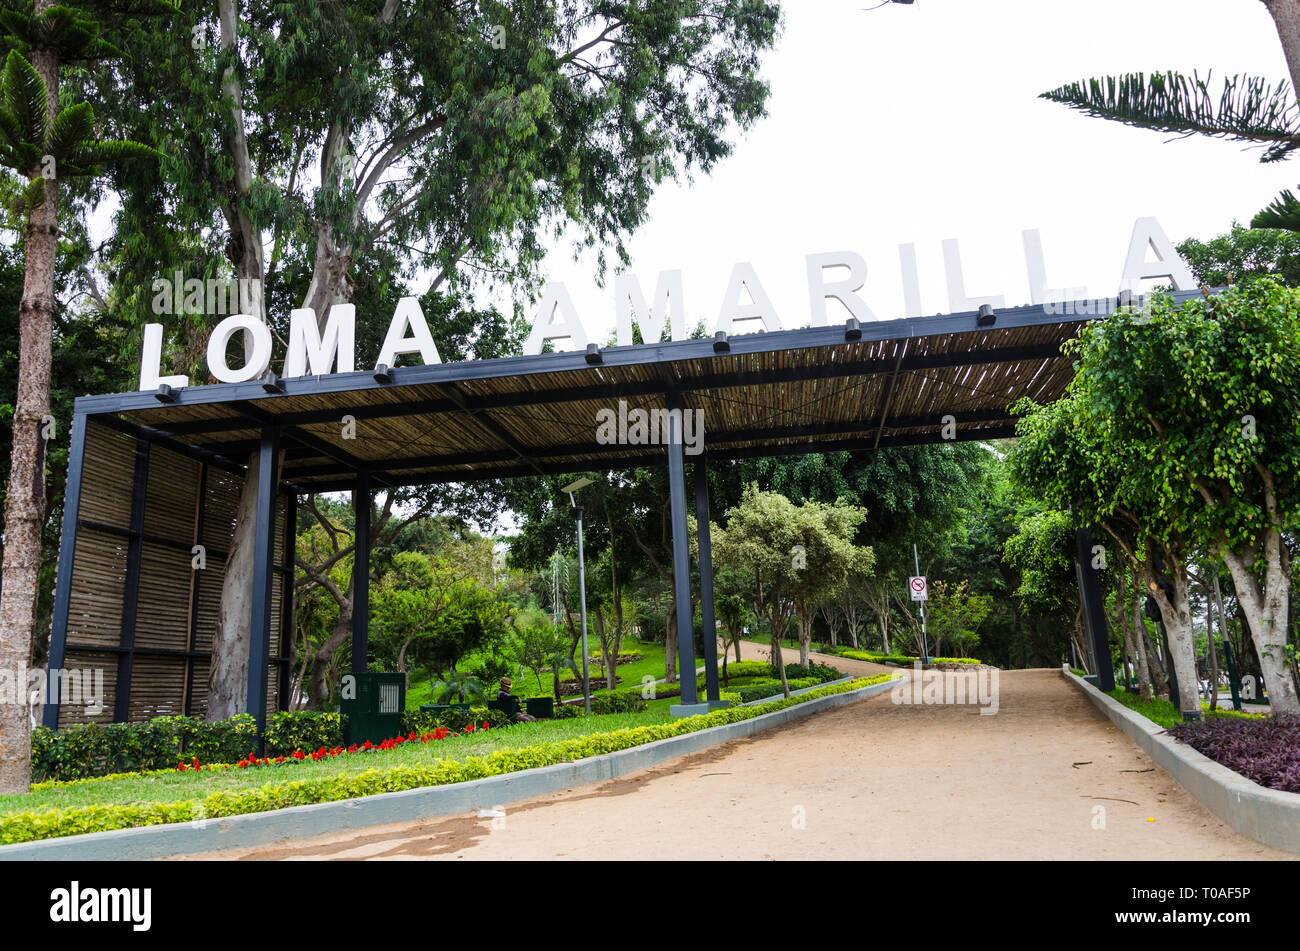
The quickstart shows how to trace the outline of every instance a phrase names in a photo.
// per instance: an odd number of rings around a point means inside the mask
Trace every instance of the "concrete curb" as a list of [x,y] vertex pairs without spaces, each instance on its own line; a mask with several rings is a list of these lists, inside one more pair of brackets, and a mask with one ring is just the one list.
[[748,719],[573,762],[504,774],[479,780],[223,818],[78,835],[0,847],[0,861],[61,860],[92,861],[146,860],[273,844],[317,835],[465,813],[520,801],[590,783],[599,782],[647,769],[671,759],[697,752],[890,690],[892,680],[859,689],[821,698]]
[[1263,787],[1166,734],[1164,728],[1125,706],[1063,667],[1062,674],[1088,696],[1092,703],[1203,805],[1237,832],[1262,844],[1300,855],[1300,795]]

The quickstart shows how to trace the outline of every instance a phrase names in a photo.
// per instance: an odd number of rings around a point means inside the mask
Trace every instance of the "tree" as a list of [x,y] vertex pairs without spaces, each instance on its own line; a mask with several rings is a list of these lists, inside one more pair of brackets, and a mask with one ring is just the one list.
[[442,558],[432,559],[419,552],[397,552],[393,560],[393,566],[372,596],[372,629],[381,636],[375,640],[390,642],[389,647],[396,646],[396,671],[407,673],[407,652],[418,638],[435,636],[441,615],[453,607],[452,593],[455,585],[466,577],[463,569]]
[[1096,395],[1096,408],[1109,427],[1144,446],[1146,477],[1164,490],[1153,494],[1154,516],[1212,546],[1227,565],[1258,654],[1273,710],[1300,713],[1296,687],[1286,656],[1292,563],[1283,536],[1300,522],[1300,290],[1263,280],[1177,306],[1167,296],[1158,296],[1142,314],[1121,314],[1090,332],[1080,371]]
[[1043,509],[1036,504],[1019,512],[1017,532],[1004,545],[1004,558],[1020,573],[1020,583],[1013,593],[1029,614],[1067,616],[1072,619],[1070,632],[1076,655],[1088,666],[1089,649],[1086,643],[1074,563],[1075,526],[1069,513],[1056,509]]
[[1261,277],[1272,277],[1289,286],[1300,286],[1300,233],[1272,228],[1245,228],[1235,222],[1229,232],[1204,242],[1189,237],[1176,247],[1198,282],[1213,287],[1246,282]]
[[765,617],[770,627],[773,665],[778,668],[784,694],[789,695],[780,640],[793,618],[799,617],[801,656],[806,662],[812,615],[818,598],[828,585],[843,584],[853,552],[851,540],[864,515],[860,508],[843,503],[831,505],[810,502],[798,507],[782,494],[760,491],[753,483],[744,490],[740,504],[726,511],[726,528],[713,527],[714,557],[737,579],[756,614]]
[[[46,446],[43,434],[50,408],[50,384],[55,308],[54,284],[58,247],[59,179],[95,176],[111,164],[158,154],[137,141],[98,138],[93,107],[87,102],[74,103],[60,91],[60,72],[66,64],[98,59],[121,52],[99,35],[99,26],[91,17],[100,4],[58,5],[52,0],[21,3],[6,3],[0,10],[8,52],[0,79],[0,164],[28,180],[12,209],[24,217],[24,281],[21,301],[18,384],[13,416],[9,480],[4,513],[5,554],[0,589],[0,664],[11,670],[24,670],[29,662],[39,594],[42,531],[45,515]],[[9,704],[0,713],[0,792],[24,792],[28,788],[30,751],[28,713],[24,706]]]
[[971,648],[979,641],[979,628],[992,610],[992,597],[972,592],[969,581],[964,580],[954,585],[936,579],[930,586],[930,597],[927,603],[927,627],[934,638],[935,654],[941,653],[940,645],[946,644],[953,652],[952,656],[969,657]]
[[715,609],[716,619],[721,623],[722,669],[721,673],[723,684],[728,683],[728,664],[729,650],[734,648],[738,662],[742,659],[740,643],[744,636],[744,630],[749,618],[749,613],[742,598],[734,593],[719,594],[715,599]]
[[559,671],[554,665],[556,656],[567,658],[567,637],[554,625],[538,623],[524,626],[519,629],[519,637],[517,658],[521,666],[533,672],[540,692],[542,688],[541,673],[550,667],[553,671],[558,700],[558,679]]

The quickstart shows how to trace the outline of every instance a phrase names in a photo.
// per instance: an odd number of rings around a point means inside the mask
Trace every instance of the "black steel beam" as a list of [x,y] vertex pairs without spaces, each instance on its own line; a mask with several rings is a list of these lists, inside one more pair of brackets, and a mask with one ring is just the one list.
[[131,532],[127,547],[119,644],[124,649],[119,658],[114,691],[114,722],[124,722],[128,720],[134,656],[134,643],[139,601],[139,590],[143,541],[143,527],[147,497],[150,450],[151,443],[145,438],[137,438],[130,515]]
[[[937,443],[932,435],[900,435],[882,438],[877,447],[873,437],[814,440],[735,448],[711,447],[708,451],[712,458],[722,460],[803,454],[823,452],[858,451]],[[542,475],[564,474],[588,471],[604,471],[662,465],[661,446],[645,446],[643,455],[628,455],[592,463],[577,460],[558,462],[538,461]],[[406,478],[397,473],[391,475],[401,486],[418,486],[535,476],[540,474],[530,466],[506,466],[469,473],[462,472],[427,474]],[[952,442],[1011,438],[1015,435],[1015,427],[1011,425],[995,425],[968,430],[958,430]],[[302,490],[317,493],[351,491],[356,480],[350,479],[303,483]],[[634,447],[621,447],[630,451]]]
[[281,592],[281,625],[279,645],[279,653],[282,657],[278,664],[278,687],[277,694],[279,711],[289,710],[290,674],[290,646],[293,642],[295,614],[294,595],[295,585],[294,568],[296,553],[297,494],[291,490],[287,495],[282,555]]
[[[194,567],[192,560],[190,594],[189,629],[187,633],[187,652],[194,651],[197,641],[197,631],[199,620],[199,607],[202,570]],[[205,525],[208,478],[208,463],[201,464],[198,491],[194,545],[200,546],[204,545],[204,529]],[[183,708],[184,715],[188,716],[192,715],[195,664],[192,656],[186,662],[186,679]]]
[[354,560],[352,572],[353,602],[352,629],[352,673],[365,673],[368,653],[369,601],[371,530],[371,484],[368,474],[360,473],[353,494],[354,523],[355,527]]
[[1112,657],[1108,633],[1108,625],[1099,576],[1093,565],[1093,539],[1090,529],[1086,526],[1076,529],[1076,565],[1080,599],[1083,617],[1093,650],[1099,689],[1106,692],[1113,690],[1115,686]]
[[[670,515],[673,564],[673,587],[677,636],[678,663],[681,705],[691,705],[697,702],[689,553],[687,534],[687,522],[683,443],[680,413],[670,414],[670,434],[667,447],[670,500]],[[681,410],[681,399],[676,393],[669,393],[668,408]]]
[[539,475],[543,473],[530,453],[531,451],[520,445],[514,436],[489,417],[481,410],[470,407],[465,397],[454,384],[443,384],[437,388],[458,405],[479,428],[486,432],[515,454],[521,461],[536,471]]
[[254,560],[250,615],[250,635],[248,671],[247,709],[256,718],[260,737],[265,733],[267,709],[272,589],[273,578],[275,509],[277,502],[279,431],[274,425],[263,428],[258,460],[256,508],[254,530]]
[[[71,430],[64,498],[54,602],[52,616],[50,645],[47,669],[50,677],[63,668],[65,652],[78,519],[84,462],[87,418],[84,414],[74,414]],[[58,726],[59,703],[46,703],[43,709],[42,720],[44,726],[56,730]],[[47,698],[52,699],[55,695],[47,689]]]
[[715,615],[711,545],[710,512],[706,457],[701,456],[693,463],[693,471],[697,525],[699,576],[706,687],[706,700],[712,702],[720,700],[717,659],[717,635]]

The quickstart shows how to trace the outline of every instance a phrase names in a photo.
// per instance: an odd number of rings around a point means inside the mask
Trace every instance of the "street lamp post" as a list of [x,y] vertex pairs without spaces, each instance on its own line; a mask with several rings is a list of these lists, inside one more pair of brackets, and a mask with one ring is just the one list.
[[[587,614],[585,592],[585,571],[583,539],[583,508],[576,504],[575,493],[593,483],[591,479],[583,477],[562,489],[569,497],[576,514],[578,546],[581,631],[582,639],[584,708],[587,715],[591,712],[589,678],[589,658],[587,628]],[[556,674],[558,679],[558,668]]]

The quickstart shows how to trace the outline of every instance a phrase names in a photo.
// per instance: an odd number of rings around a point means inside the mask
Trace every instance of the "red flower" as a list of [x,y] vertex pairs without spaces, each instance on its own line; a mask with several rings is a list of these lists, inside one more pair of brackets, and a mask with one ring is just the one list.
[[488,730],[490,727],[490,722],[485,720],[482,726],[483,731],[484,730]]
[[200,769],[200,764],[198,758],[194,757],[192,760],[192,768],[196,771]]

